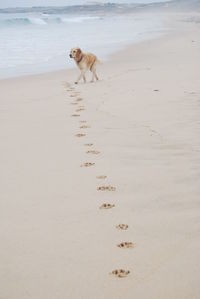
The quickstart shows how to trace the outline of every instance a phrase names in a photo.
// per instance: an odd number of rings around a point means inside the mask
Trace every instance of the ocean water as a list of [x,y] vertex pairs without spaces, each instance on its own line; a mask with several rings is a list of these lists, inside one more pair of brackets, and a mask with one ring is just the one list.
[[74,67],[74,63],[69,57],[69,52],[72,47],[80,46],[84,51],[95,52],[100,60],[106,60],[111,53],[129,44],[143,39],[155,37],[160,34],[166,29],[162,17],[156,17],[150,14],[119,14],[101,15],[93,11],[92,14],[88,13],[71,13],[63,14],[54,13],[49,14],[38,11],[34,12],[16,12],[10,13],[0,13],[0,78],[14,77],[21,75],[38,73]]

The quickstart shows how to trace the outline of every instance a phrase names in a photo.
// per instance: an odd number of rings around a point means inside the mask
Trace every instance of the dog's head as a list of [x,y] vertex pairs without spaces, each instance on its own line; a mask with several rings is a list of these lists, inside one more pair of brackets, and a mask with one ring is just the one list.
[[72,58],[75,59],[77,61],[79,61],[81,58],[82,52],[80,48],[72,48],[69,55],[71,59]]

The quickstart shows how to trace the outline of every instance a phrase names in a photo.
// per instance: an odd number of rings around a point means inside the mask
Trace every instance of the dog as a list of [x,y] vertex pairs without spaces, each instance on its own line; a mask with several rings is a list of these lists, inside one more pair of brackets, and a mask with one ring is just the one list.
[[81,74],[80,75],[75,82],[76,85],[80,81],[82,77],[84,81],[86,84],[86,79],[85,74],[89,69],[92,73],[92,78],[91,82],[94,82],[94,79],[99,80],[99,79],[96,73],[96,66],[97,62],[99,62],[97,58],[94,54],[90,53],[83,53],[81,49],[79,48],[72,48],[70,52],[69,57],[74,59],[77,65],[80,70]]

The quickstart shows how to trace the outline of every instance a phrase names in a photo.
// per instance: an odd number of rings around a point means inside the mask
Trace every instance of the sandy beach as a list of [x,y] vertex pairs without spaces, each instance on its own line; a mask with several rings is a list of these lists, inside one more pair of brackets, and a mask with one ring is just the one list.
[[[200,265],[200,211],[199,207],[200,179],[199,167],[200,157],[200,124],[199,120],[200,106],[200,25],[192,22],[174,22],[173,29],[159,38],[138,43],[112,55],[109,60],[98,67],[100,82],[74,85],[78,73],[76,69],[10,79],[0,80],[0,136],[1,140],[0,153],[0,198],[0,258],[0,299],[111,299],[200,299]],[[120,269],[127,271],[127,277],[118,278],[111,272]],[[124,242],[132,242],[129,249]],[[128,225],[120,230],[119,224]],[[112,206],[101,206],[108,203]]]

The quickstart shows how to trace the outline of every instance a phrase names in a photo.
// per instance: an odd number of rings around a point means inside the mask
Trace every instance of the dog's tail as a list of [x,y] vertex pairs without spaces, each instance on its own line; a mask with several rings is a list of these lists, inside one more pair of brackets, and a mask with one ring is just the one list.
[[103,65],[103,62],[97,58],[96,63],[102,65]]

